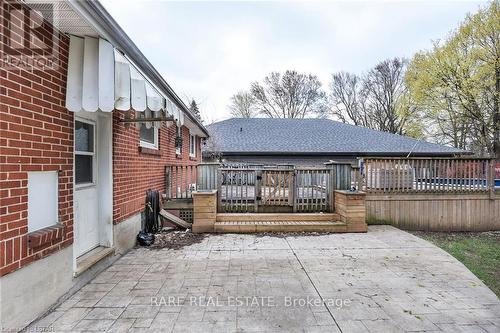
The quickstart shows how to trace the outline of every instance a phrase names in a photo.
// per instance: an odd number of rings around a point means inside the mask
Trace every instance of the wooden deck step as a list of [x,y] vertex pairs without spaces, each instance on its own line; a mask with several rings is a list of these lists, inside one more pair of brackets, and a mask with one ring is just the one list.
[[270,221],[219,221],[214,224],[214,231],[220,233],[242,233],[265,232],[347,232],[347,226],[344,222],[336,221],[305,221],[301,220],[289,221],[284,221],[272,220]]
[[217,222],[257,221],[307,221],[315,222],[320,221],[336,221],[340,220],[340,215],[333,213],[218,213],[216,219]]

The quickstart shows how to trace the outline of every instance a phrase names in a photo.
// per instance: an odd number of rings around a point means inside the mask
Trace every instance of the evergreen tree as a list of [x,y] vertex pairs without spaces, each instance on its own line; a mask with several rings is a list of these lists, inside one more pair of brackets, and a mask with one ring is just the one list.
[[196,117],[201,122],[203,122],[203,119],[202,121],[201,116],[199,108],[197,103],[193,98],[190,104],[190,110]]

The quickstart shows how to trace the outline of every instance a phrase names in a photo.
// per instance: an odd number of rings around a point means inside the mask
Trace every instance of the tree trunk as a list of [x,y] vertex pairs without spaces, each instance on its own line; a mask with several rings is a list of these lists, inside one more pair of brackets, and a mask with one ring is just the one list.
[[500,90],[500,66],[497,65],[495,70],[496,82],[496,92],[494,95],[494,104],[493,127],[493,148],[496,160],[500,160],[500,112],[499,108]]

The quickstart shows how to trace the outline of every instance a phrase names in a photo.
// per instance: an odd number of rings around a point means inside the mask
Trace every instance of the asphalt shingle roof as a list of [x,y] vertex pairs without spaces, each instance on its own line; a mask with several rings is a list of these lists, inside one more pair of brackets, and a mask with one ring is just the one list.
[[217,151],[224,153],[248,153],[252,154],[263,153],[267,154],[276,153],[343,154],[375,154],[379,155],[383,153],[400,154],[406,154],[411,151],[416,155],[443,155],[462,154],[467,152],[446,146],[430,143],[399,135],[383,132],[326,119],[292,119],[260,118],[233,118],[208,125],[207,128],[215,143]]

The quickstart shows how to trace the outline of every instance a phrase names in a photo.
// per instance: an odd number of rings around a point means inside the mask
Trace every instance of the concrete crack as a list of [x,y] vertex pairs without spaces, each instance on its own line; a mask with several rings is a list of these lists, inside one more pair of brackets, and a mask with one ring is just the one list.
[[285,236],[285,240],[290,250],[291,250],[297,261],[300,265],[317,294],[320,298],[322,301],[323,306],[324,306],[333,320],[335,324],[341,333],[343,332],[341,328],[337,322],[331,311],[327,305],[324,299],[318,290],[316,286],[309,275],[303,264],[289,243],[287,238]]

